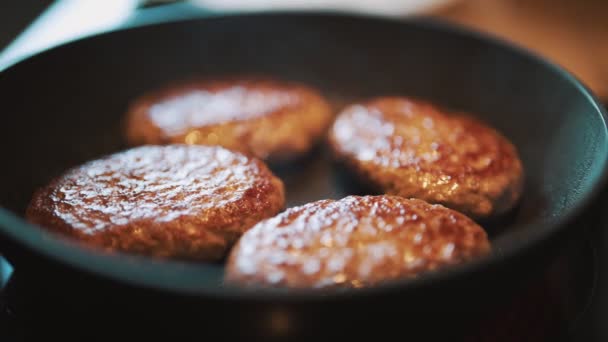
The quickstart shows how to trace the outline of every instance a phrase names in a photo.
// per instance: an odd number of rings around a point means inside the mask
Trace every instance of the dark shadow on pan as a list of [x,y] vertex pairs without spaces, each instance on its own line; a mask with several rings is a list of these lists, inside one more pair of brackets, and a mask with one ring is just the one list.
[[331,176],[337,185],[345,194],[362,196],[369,195],[379,195],[382,193],[361,179],[354,173],[350,169],[348,164],[341,160],[335,159],[331,161],[332,167],[332,171]]
[[308,151],[301,155],[296,156],[292,158],[279,161],[269,161],[267,164],[273,173],[284,180],[289,180],[293,178],[303,176],[307,172],[309,165],[314,163],[316,159],[320,158],[323,147],[321,144],[317,143]]

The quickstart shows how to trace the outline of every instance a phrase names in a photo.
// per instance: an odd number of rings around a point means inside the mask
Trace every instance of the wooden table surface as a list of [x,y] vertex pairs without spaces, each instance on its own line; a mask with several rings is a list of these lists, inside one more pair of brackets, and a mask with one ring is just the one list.
[[601,99],[608,99],[608,0],[456,0],[449,5],[438,9],[431,15],[499,36],[536,52],[563,66],[574,74],[593,90]]

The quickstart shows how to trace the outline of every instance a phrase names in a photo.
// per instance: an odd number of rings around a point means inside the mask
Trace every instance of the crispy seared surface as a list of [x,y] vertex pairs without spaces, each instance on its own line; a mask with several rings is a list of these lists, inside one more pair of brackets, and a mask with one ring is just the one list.
[[29,221],[52,230],[63,233],[94,246],[108,250],[182,259],[215,260],[222,258],[240,235],[260,220],[274,215],[283,209],[285,201],[283,183],[272,174],[262,162],[219,147],[171,145],[167,146],[144,146],[111,155],[72,169],[35,193],[25,215]]
[[180,143],[210,145],[219,145],[270,161],[277,162],[294,159],[309,151],[326,132],[333,117],[331,108],[324,98],[314,89],[300,84],[259,78],[239,79],[228,78],[220,80],[211,80],[186,82],[154,91],[135,100],[128,110],[126,124],[128,141],[131,145]]
[[260,286],[298,288],[359,287],[372,285],[388,280],[415,276],[421,273],[460,263],[490,252],[490,245],[484,230],[465,215],[439,205],[432,205],[420,200],[388,195],[375,196],[350,196],[338,201],[324,200],[289,209],[273,218],[262,221],[244,234],[233,249],[229,257],[226,274],[226,283],[244,286]]
[[477,219],[504,213],[516,204],[522,192],[523,178],[523,168],[515,147],[497,131],[468,116],[447,113],[426,102],[405,98],[386,97],[373,99],[365,103],[351,105],[339,114],[329,134],[330,144],[337,157],[343,161],[360,177],[384,193],[419,198],[432,203],[443,204]]

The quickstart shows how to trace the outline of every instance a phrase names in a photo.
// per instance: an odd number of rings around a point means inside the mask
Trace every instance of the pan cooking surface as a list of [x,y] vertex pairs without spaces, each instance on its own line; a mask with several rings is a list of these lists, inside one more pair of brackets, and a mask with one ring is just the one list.
[[[338,108],[353,100],[382,95],[404,95],[422,98],[452,109],[469,112],[500,131],[518,147],[527,177],[521,204],[507,216],[491,222],[481,222],[492,238],[496,252],[486,263],[499,262],[554,233],[581,208],[599,186],[608,154],[606,128],[601,110],[583,87],[562,71],[535,58],[495,42],[424,20],[405,22],[350,16],[311,14],[259,14],[161,24],[102,35],[63,46],[34,57],[0,73],[0,91],[7,130],[0,136],[3,158],[7,162],[0,172],[0,205],[9,211],[0,212],[0,232],[12,240],[79,267],[88,267],[98,272],[132,282],[172,288],[203,290],[219,288],[222,265],[175,265],[163,268],[159,278],[157,265],[149,260],[118,263],[115,259],[89,261],[89,254],[57,244],[20,220],[33,191],[70,167],[127,148],[123,138],[123,118],[129,102],[141,94],[171,82],[203,76],[208,77],[245,74],[259,74],[306,83],[321,90]],[[311,155],[290,165],[272,166],[287,186],[288,207],[326,198],[338,199],[350,194],[369,193],[352,182],[344,171],[332,164],[325,147],[322,143]],[[183,279],[179,284],[166,280],[172,277]]]

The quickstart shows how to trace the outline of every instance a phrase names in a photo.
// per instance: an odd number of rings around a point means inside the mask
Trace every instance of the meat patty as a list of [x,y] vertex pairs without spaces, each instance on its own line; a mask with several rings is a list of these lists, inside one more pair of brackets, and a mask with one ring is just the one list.
[[303,288],[361,287],[401,278],[414,277],[420,274],[463,262],[490,252],[490,244],[484,230],[469,218],[453,210],[419,200],[389,195],[375,196],[349,196],[338,201],[323,200],[292,208],[270,219],[264,220],[245,233],[230,253],[226,273],[226,283],[237,286]]
[[35,193],[25,215],[29,221],[56,232],[62,233],[101,249],[172,258],[212,261],[222,258],[241,234],[259,221],[274,215],[284,208],[284,185],[261,161],[218,147],[179,145],[138,147],[102,158],[71,169]]
[[494,129],[467,115],[446,112],[427,102],[399,97],[374,98],[366,103],[350,105],[339,114],[329,133],[329,142],[337,158],[345,163],[357,176],[382,193],[418,198],[433,203],[442,204],[477,219],[503,214],[511,209],[521,196],[524,175],[521,161],[514,145]]
[[185,82],[154,91],[135,100],[128,111],[126,124],[128,141],[131,145],[180,143],[210,145],[218,145],[254,156],[271,162],[281,162],[294,159],[308,152],[320,138],[324,136],[333,118],[333,113],[328,103],[316,90],[301,84],[260,78],[242,79],[227,78],[220,80],[210,80],[195,82]]

